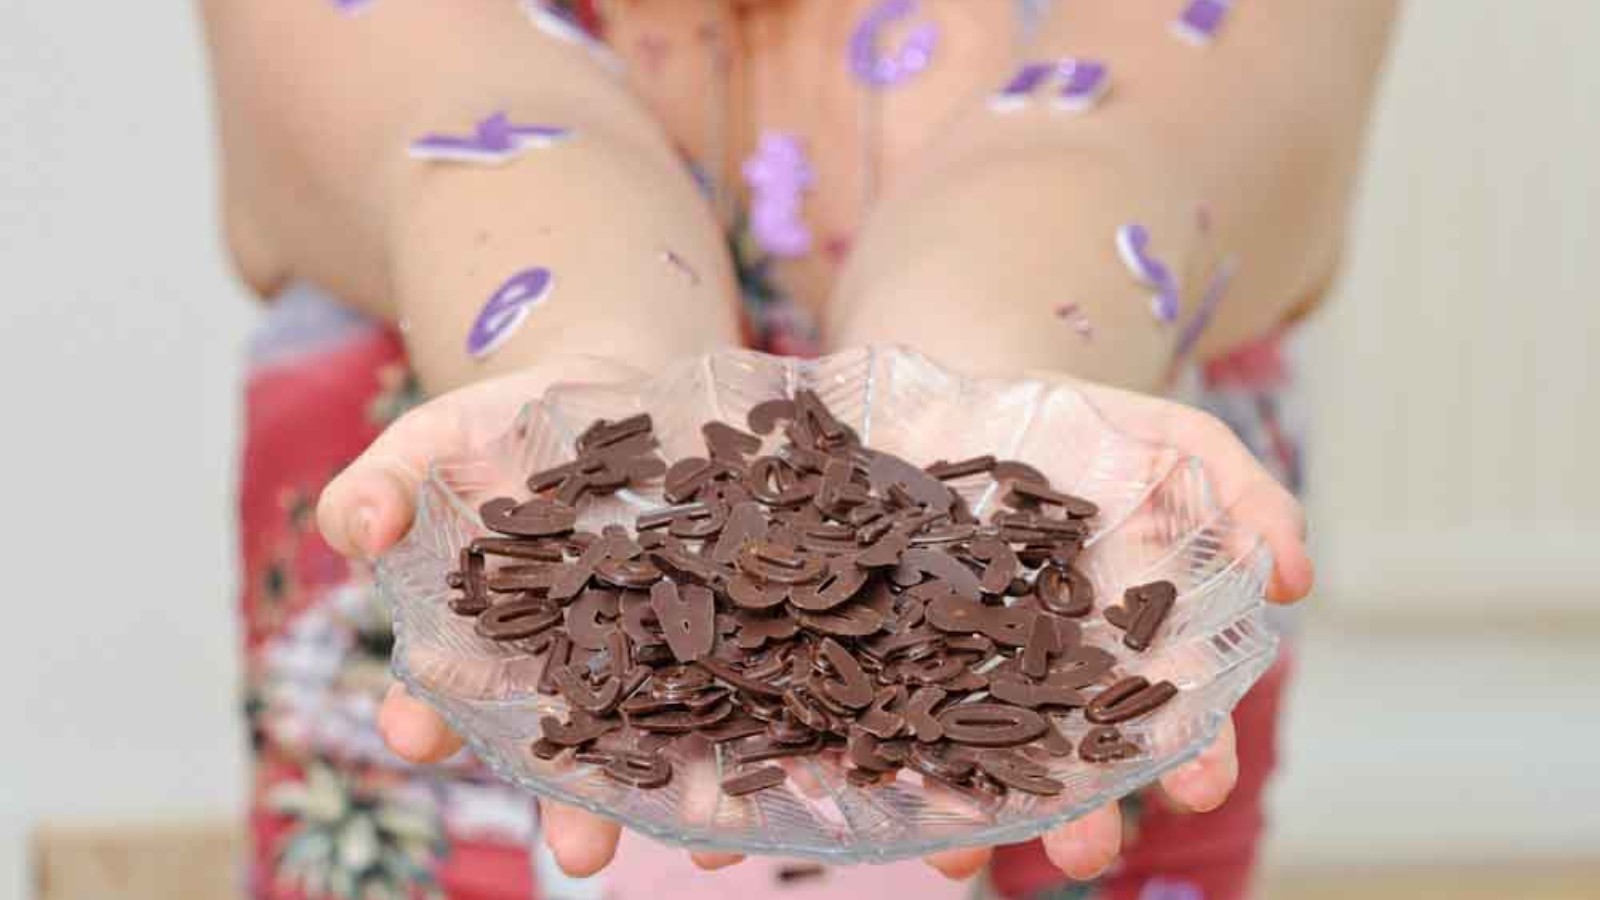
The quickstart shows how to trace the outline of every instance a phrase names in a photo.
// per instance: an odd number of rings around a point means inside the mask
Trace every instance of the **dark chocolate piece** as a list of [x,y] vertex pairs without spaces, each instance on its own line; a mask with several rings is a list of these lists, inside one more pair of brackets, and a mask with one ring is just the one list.
[[751,464],[747,477],[747,483],[754,497],[769,506],[778,507],[791,507],[809,501],[814,496],[820,481],[814,476],[803,476],[791,468],[781,459],[771,456],[758,458]]
[[647,414],[642,413],[614,422],[599,420],[593,423],[576,439],[575,446],[581,455],[617,444],[630,437],[650,433],[653,428],[651,417]]
[[497,537],[480,537],[471,542],[470,546],[472,553],[490,556],[496,556],[544,562],[560,562],[563,558],[562,548],[559,543],[552,541]]
[[979,588],[987,594],[999,594],[1004,592],[1009,585],[1020,563],[1016,554],[1006,542],[992,538],[971,541],[970,551],[973,558],[987,564],[979,580]]
[[937,741],[946,736],[942,721],[931,713],[948,695],[940,687],[926,686],[920,688],[908,698],[902,711],[905,722],[917,740],[926,743]]
[[1047,718],[1047,730],[1041,738],[1039,743],[1049,755],[1057,757],[1071,756],[1073,750],[1073,744],[1067,737],[1062,734],[1054,722]]
[[600,764],[602,772],[611,779],[633,787],[648,789],[661,787],[670,782],[673,773],[670,762],[663,756],[657,753],[633,752],[624,751],[611,754]]
[[827,712],[806,690],[798,687],[790,687],[783,692],[783,703],[787,712],[803,725],[814,731],[829,731],[832,721]]
[[664,643],[665,639],[647,593],[632,591],[621,592],[619,603],[621,628],[637,647]]
[[713,595],[707,588],[697,585],[686,585],[681,587],[670,581],[661,581],[651,588],[651,604],[663,631],[667,644],[680,662],[689,662],[705,657],[712,649],[716,635],[714,622],[715,608]]
[[548,649],[546,657],[536,688],[539,694],[552,695],[559,691],[554,676],[556,671],[566,666],[569,662],[572,643],[565,632],[556,632],[552,644]]
[[464,548],[460,554],[461,565],[454,586],[459,588],[462,594],[452,600],[451,609],[458,615],[471,616],[480,614],[490,607],[489,589],[485,573],[485,560],[483,555]]
[[721,460],[743,466],[745,457],[760,451],[762,442],[759,437],[739,430],[724,423],[712,421],[702,426],[702,436],[713,460]]
[[1051,663],[1048,681],[1053,684],[1073,688],[1088,686],[1098,681],[1111,671],[1115,663],[1114,656],[1101,648],[1085,645],[1079,645],[1069,649]]
[[1046,730],[1045,720],[1036,712],[1020,707],[995,703],[966,703],[949,707],[937,717],[946,737],[954,743],[985,747],[1010,747],[1026,743],[1040,737]]
[[929,475],[940,480],[952,480],[992,471],[998,461],[993,455],[984,455],[953,462],[941,460],[930,465],[925,469]]
[[1005,750],[988,750],[977,755],[976,762],[979,769],[1002,785],[1040,796],[1054,796],[1064,790],[1064,783],[1048,776],[1048,769],[1013,751]]
[[712,504],[698,504],[688,513],[674,518],[669,525],[668,532],[673,537],[685,540],[698,540],[718,535],[723,528],[728,514],[728,507],[713,502]]
[[1095,517],[1099,511],[1098,506],[1090,501],[1051,489],[1043,481],[1019,480],[1013,484],[1010,492],[1004,500],[1008,505],[1021,506],[1031,503],[1060,507],[1070,519],[1085,519]]
[[1028,464],[1015,460],[1004,460],[996,463],[991,469],[990,475],[997,481],[1023,482],[1038,484],[1048,484],[1048,478],[1036,468]]
[[801,624],[811,630],[837,637],[863,637],[874,634],[882,629],[885,619],[883,614],[869,605],[859,602],[853,602],[824,613],[802,612],[797,616]]
[[[510,593],[531,592],[547,594],[554,580],[557,566],[542,563],[530,565],[508,565],[495,570],[478,583],[486,583],[488,590],[498,593]],[[462,586],[464,590],[475,580],[471,573]]]
[[736,775],[724,778],[721,782],[722,791],[729,796],[736,797],[745,795],[783,784],[787,779],[787,774],[782,768],[775,766],[765,766],[751,769]]
[[663,496],[669,503],[684,504],[691,500],[722,471],[721,467],[709,460],[698,458],[687,458],[676,462],[667,469],[664,478]]
[[990,683],[990,677],[986,674],[967,669],[954,677],[942,682],[941,686],[950,692],[968,693],[986,689]]
[[1020,647],[1025,645],[1034,620],[1040,614],[1024,608],[991,606],[948,593],[928,603],[926,610],[927,623],[942,631],[960,634],[981,633],[996,642],[1007,646]]
[[892,454],[866,450],[868,456],[867,477],[873,489],[880,495],[886,495],[898,488],[914,504],[942,513],[949,513],[955,495],[937,478],[903,459]]
[[731,664],[713,657],[702,658],[698,663],[704,670],[730,686],[749,693],[777,698],[783,696],[783,688],[773,685],[766,681],[748,677]]
[[598,718],[580,710],[570,710],[568,722],[562,722],[551,715],[540,718],[540,725],[543,739],[563,747],[575,747],[593,740],[620,727],[621,723],[613,718]]
[[617,626],[616,621],[619,615],[619,599],[617,593],[609,590],[591,588],[586,590],[566,611],[565,621],[567,633],[575,646],[592,651],[603,649],[609,636]]
[[758,650],[771,641],[782,641],[793,637],[800,625],[785,611],[780,610],[775,614],[765,614],[748,611],[741,611],[735,616],[738,626],[736,645],[743,650]]
[[802,743],[783,743],[766,736],[748,738],[737,744],[731,754],[732,762],[741,765],[787,757],[810,755],[822,748],[822,736],[813,734]]
[[1086,616],[1092,609],[1094,596],[1091,582],[1075,568],[1064,568],[1051,565],[1045,568],[1038,577],[1036,588],[1036,596],[1045,607],[1059,615],[1076,618]]
[[795,418],[796,405],[793,400],[785,398],[763,401],[751,409],[746,419],[749,429],[759,435],[771,434],[780,422],[791,421]]
[[740,551],[748,544],[764,542],[767,536],[767,519],[760,505],[753,502],[744,502],[736,505],[730,510],[717,541],[710,555],[711,561],[723,565],[733,565],[737,560]]
[[514,641],[530,638],[560,623],[562,619],[562,609],[541,598],[530,598],[492,606],[479,616],[474,628],[480,636],[498,641]]
[[926,576],[947,584],[955,593],[964,598],[975,601],[980,598],[982,590],[978,576],[953,557],[934,549],[914,546],[902,554],[900,563],[893,576],[897,584],[909,586],[919,583]]
[[608,676],[597,684],[591,684],[577,668],[567,664],[554,672],[554,679],[563,697],[572,705],[596,716],[608,715],[615,710],[622,697],[623,678]]
[[582,551],[578,559],[572,563],[556,567],[556,571],[548,590],[548,596],[556,600],[568,600],[578,596],[588,585],[598,564],[610,556],[616,547],[616,541],[602,537],[590,542]]
[[604,583],[620,589],[646,589],[662,578],[662,572],[646,558],[628,559],[607,558],[601,561],[595,566],[594,573],[596,579]]
[[861,709],[871,704],[874,698],[873,683],[854,656],[836,641],[830,638],[824,638],[819,649],[819,655],[830,664],[837,678],[823,682],[822,693],[844,706],[853,709]]
[[997,699],[1007,703],[1032,709],[1041,707],[1074,708],[1084,707],[1089,699],[1077,689],[1063,686],[1046,681],[1037,683],[1010,676],[995,676],[990,678],[988,687],[991,694]]
[[741,575],[730,580],[727,586],[727,595],[732,604],[744,610],[768,610],[788,602],[791,589],[785,585],[762,584],[748,577]]
[[701,729],[697,733],[714,743],[723,743],[765,733],[767,724],[753,717],[742,715],[736,715],[717,724]]
[[1033,619],[1025,647],[1020,659],[1023,673],[1030,678],[1037,679],[1045,677],[1049,670],[1049,656],[1056,650],[1057,640],[1056,629],[1051,619],[1043,615],[1038,615]]
[[1170,613],[1176,601],[1177,589],[1170,581],[1159,581],[1129,588],[1125,593],[1122,605],[1109,607],[1105,610],[1105,617],[1113,625],[1125,631],[1124,644],[1133,650],[1142,651],[1147,650],[1155,635]]
[[667,526],[680,517],[691,517],[709,515],[709,508],[705,503],[697,502],[664,507],[639,515],[635,521],[635,527],[640,533]]
[[918,659],[903,660],[894,667],[894,672],[902,680],[910,684],[928,685],[937,684],[943,685],[956,677],[966,670],[968,662],[960,656],[934,654]]
[[905,718],[898,711],[906,701],[906,689],[900,685],[890,685],[879,689],[875,695],[872,704],[857,718],[856,723],[858,727],[882,740],[888,740],[897,737],[904,731],[906,724]]
[[905,764],[915,771],[951,784],[959,784],[971,776],[975,767],[975,762],[971,756],[949,747],[940,749],[921,743],[910,746]]
[[748,543],[740,551],[737,557],[737,564],[740,571],[760,583],[774,583],[792,586],[814,582],[821,578],[827,570],[826,560],[774,542],[765,541]]
[[733,712],[734,704],[730,699],[724,698],[703,710],[684,709],[632,715],[624,713],[631,726],[642,731],[684,733],[695,731],[714,725],[730,717]]
[[658,670],[652,678],[652,693],[656,696],[677,700],[692,696],[712,684],[712,676],[700,666],[677,664]]
[[1079,743],[1079,755],[1085,762],[1098,763],[1125,760],[1139,756],[1141,751],[1138,745],[1126,739],[1115,726],[1099,726],[1090,729]]
[[1094,697],[1084,709],[1085,719],[1096,724],[1117,724],[1148,714],[1171,700],[1178,691],[1171,682],[1161,681],[1153,684],[1143,677],[1133,676],[1121,680]]
[[849,560],[842,560],[828,567],[820,581],[795,587],[789,592],[789,602],[798,609],[810,612],[825,612],[839,606],[854,597],[867,583],[869,572]]
[[[871,541],[870,546],[864,548],[855,557],[856,565],[866,568],[898,567],[901,563],[902,557],[909,548],[911,538],[902,530],[892,530],[892,523],[887,520],[880,520],[883,524],[883,533]],[[858,540],[863,538],[858,533]]]
[[486,528],[508,535],[533,538],[549,537],[564,534],[572,530],[576,520],[576,511],[570,506],[539,498],[520,503],[510,498],[503,497],[490,500],[480,507],[480,516]]
[[894,763],[879,754],[880,742],[874,735],[860,728],[852,728],[847,743],[847,757],[855,767],[872,772],[888,772],[896,767]]
[[649,559],[668,577],[679,582],[705,586],[720,585],[732,577],[731,573],[694,553],[679,547],[665,547],[648,552]]

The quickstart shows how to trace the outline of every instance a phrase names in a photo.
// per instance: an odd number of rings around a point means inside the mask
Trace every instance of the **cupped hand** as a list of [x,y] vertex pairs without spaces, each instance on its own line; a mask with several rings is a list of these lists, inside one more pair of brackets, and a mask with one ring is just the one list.
[[[618,382],[639,374],[623,365],[603,359],[582,358],[551,362],[454,391],[426,403],[397,421],[325,489],[318,507],[318,524],[329,545],[352,558],[372,559],[402,538],[411,525],[416,492],[431,460],[465,451],[496,436],[524,404],[559,381]],[[1080,383],[1076,385],[1113,426],[1133,437],[1174,446],[1202,461],[1219,499],[1243,528],[1262,536],[1275,558],[1268,599],[1287,604],[1307,595],[1313,579],[1300,504],[1260,464],[1224,424],[1205,413],[1155,397]],[[612,860],[620,835],[619,825],[581,809],[541,801],[543,834],[561,868],[576,877],[595,873]],[[438,762],[455,754],[463,743],[431,708],[395,684],[384,699],[377,724],[386,743],[398,756],[416,763]],[[1088,880],[1105,870],[1120,852],[1122,827],[1119,809],[1114,802],[1042,836],[1049,859],[1072,879]],[[1172,807],[1199,813],[1224,803],[1238,778],[1233,729],[1230,724],[1198,758],[1162,777],[1160,787]],[[989,848],[963,848],[929,856],[927,862],[951,878],[968,878],[988,863]],[[737,855],[694,853],[695,862],[712,870],[740,861]]]
[[[428,401],[394,422],[365,452],[327,485],[320,499],[317,514],[322,535],[334,549],[351,558],[372,560],[403,538],[413,522],[416,493],[432,460],[465,452],[501,434],[527,402],[541,396],[551,385],[563,382],[607,383],[636,379],[641,373],[619,363],[592,356],[548,361],[510,375],[478,382]],[[463,744],[433,709],[412,697],[398,684],[391,686],[379,712],[378,727],[388,747],[400,757],[418,764],[439,762],[455,754]],[[562,869],[576,877],[591,874],[605,866],[614,854],[621,829],[614,823],[580,809],[541,801],[542,832]]]
[[[1305,522],[1299,502],[1258,461],[1223,422],[1201,411],[1162,398],[1072,381],[1114,429],[1141,440],[1168,445],[1200,460],[1222,508],[1227,509],[1243,531],[1260,535],[1275,559],[1267,599],[1279,603],[1293,603],[1307,596],[1313,584],[1313,568],[1305,544]],[[1121,851],[1122,823],[1118,804],[1112,803],[1043,835],[1042,842],[1049,859],[1066,875],[1077,880],[1091,880],[1107,869]],[[1159,785],[1165,800],[1175,809],[1203,813],[1223,804],[1239,777],[1234,728],[1230,722],[1201,756],[1161,777]],[[989,848],[965,848],[934,855],[927,861],[949,877],[966,878],[980,870],[989,860]],[[1067,381],[1052,374],[1043,374],[1047,381]]]

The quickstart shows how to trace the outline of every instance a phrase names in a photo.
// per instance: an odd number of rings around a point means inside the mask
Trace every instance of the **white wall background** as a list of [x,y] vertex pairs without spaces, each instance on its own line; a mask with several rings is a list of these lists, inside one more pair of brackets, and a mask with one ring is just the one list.
[[242,342],[255,314],[225,271],[213,224],[208,98],[199,38],[188,3],[81,3],[6,0],[0,4],[0,408],[6,411],[0,439],[0,551],[5,577],[0,675],[0,898],[22,897],[24,840],[29,824],[39,818],[170,818],[229,812],[242,796],[242,739],[236,726],[232,481]]
[[[1596,640],[1583,612],[1594,610],[1592,567],[1597,501],[1595,348],[1600,326],[1587,266],[1600,244],[1592,208],[1600,198],[1600,59],[1587,46],[1600,27],[1600,6],[1580,3],[1414,0],[1382,117],[1347,288],[1320,324],[1315,352],[1322,432],[1313,454],[1330,613],[1310,619],[1289,737],[1290,777],[1278,792],[1280,858],[1329,862],[1502,856],[1509,853],[1600,854],[1600,782],[1584,753],[1600,736],[1590,695]],[[241,743],[236,723],[232,489],[241,344],[255,314],[225,272],[213,226],[210,144],[199,37],[185,5],[6,0],[0,9],[0,398],[7,415],[0,454],[5,636],[0,657],[0,899],[22,896],[24,834],[37,819],[141,820],[229,814],[242,798]],[[1509,611],[1527,605],[1578,614],[1559,640],[1537,626],[1502,644],[1479,632],[1396,631],[1368,613],[1410,602],[1452,601],[1453,592],[1425,592],[1417,574],[1464,572]],[[1397,530],[1432,559],[1373,558]],[[1565,591],[1527,590],[1527,575],[1556,571]],[[1516,756],[1538,734],[1567,740],[1530,758]],[[1484,538],[1509,535],[1516,552],[1502,556]],[[1519,713],[1510,704],[1515,690],[1538,692]],[[1568,392],[1534,391],[1528,372]],[[1378,689],[1395,691],[1380,707],[1366,701]]]
[[1600,653],[1600,468],[1593,461],[1600,438],[1600,287],[1591,276],[1600,242],[1600,59],[1585,46],[1600,29],[1600,5],[1550,0],[1408,0],[1387,88],[1377,117],[1343,285],[1312,328],[1308,371],[1316,438],[1311,449],[1311,512],[1321,588],[1309,614],[1289,717],[1287,775],[1277,790],[1276,858],[1304,862],[1496,861],[1512,857],[1600,857],[1600,777],[1592,763],[1600,729],[1593,690]]
[[1361,199],[1341,294],[1319,320],[1312,362],[1320,443],[1313,472],[1324,549],[1331,560],[1362,563],[1328,568],[1323,584],[1344,608],[1370,614],[1445,608],[1484,617],[1600,612],[1600,467],[1593,462],[1600,435],[1600,285],[1594,277],[1600,242],[1600,63],[1589,46],[1600,29],[1600,3],[1411,0],[1371,145],[1372,166]]

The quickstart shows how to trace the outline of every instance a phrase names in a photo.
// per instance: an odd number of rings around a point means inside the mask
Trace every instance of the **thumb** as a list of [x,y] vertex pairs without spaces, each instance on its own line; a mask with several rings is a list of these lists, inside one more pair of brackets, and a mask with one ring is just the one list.
[[440,413],[437,400],[411,411],[392,424],[374,443],[325,487],[318,503],[317,520],[322,535],[335,550],[348,557],[372,559],[404,537],[413,519],[415,494],[425,475],[429,459],[448,451],[460,429]]

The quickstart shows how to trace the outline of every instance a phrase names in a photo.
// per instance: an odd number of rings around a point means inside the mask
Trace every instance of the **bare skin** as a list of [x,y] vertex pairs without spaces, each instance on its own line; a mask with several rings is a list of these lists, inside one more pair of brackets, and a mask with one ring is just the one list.
[[[1219,422],[1190,409],[1132,391],[1158,391],[1170,370],[1177,328],[1158,325],[1112,249],[1113,231],[1130,220],[1146,224],[1164,256],[1180,267],[1204,254],[1237,254],[1241,275],[1199,349],[1206,356],[1274,327],[1320,294],[1337,262],[1345,205],[1395,0],[1311,0],[1239,5],[1220,45],[1198,52],[1164,33],[1178,0],[1059,5],[1022,57],[1092,56],[1113,63],[1114,94],[1095,114],[1074,119],[1036,110],[996,117],[983,102],[1018,60],[1011,0],[926,0],[921,9],[942,27],[937,63],[918,80],[883,97],[876,116],[883,137],[869,165],[863,162],[861,91],[843,66],[842,47],[869,0],[620,0],[603,4],[613,45],[631,64],[621,79],[586,50],[537,31],[512,0],[419,0],[378,3],[351,20],[324,4],[201,0],[211,44],[224,158],[224,227],[240,275],[263,297],[294,279],[315,283],[372,315],[402,324],[413,363],[434,399],[395,425],[325,490],[318,520],[330,545],[357,559],[378,555],[409,528],[416,480],[427,461],[469,443],[476,423],[509,421],[514,409],[555,381],[627,378],[617,357],[643,369],[739,342],[736,293],[721,226],[742,200],[730,193],[707,205],[676,158],[681,147],[728,186],[764,128],[803,136],[819,178],[803,213],[820,244],[856,248],[778,265],[777,279],[822,320],[830,347],[892,339],[981,371],[1077,378],[1114,423],[1198,454],[1241,522],[1266,536],[1275,554],[1274,600],[1303,598],[1312,583],[1299,508]],[[492,111],[576,129],[576,139],[494,168],[417,163],[402,148],[426,131],[464,131]],[[462,339],[485,299],[511,273],[536,262],[558,273],[552,298],[486,362],[467,358]],[[1121,839],[1113,805],[1046,836],[1049,857],[1069,876],[1089,879],[1114,861]],[[384,704],[379,726],[394,752],[418,762],[442,759],[460,746],[431,709],[395,689]],[[578,810],[547,808],[545,834],[562,866],[577,875],[597,871],[615,851],[617,827]],[[1208,810],[1225,799],[1238,773],[1230,731],[1205,755],[1162,781],[1177,806]],[[988,858],[980,848],[929,859],[952,878],[972,875]],[[1096,340],[1085,343],[1052,314],[1072,301],[1095,323]],[[1202,204],[1215,222],[1205,243],[1192,226]],[[693,268],[693,280],[663,265],[667,249]],[[735,860],[702,855],[707,868]]]

